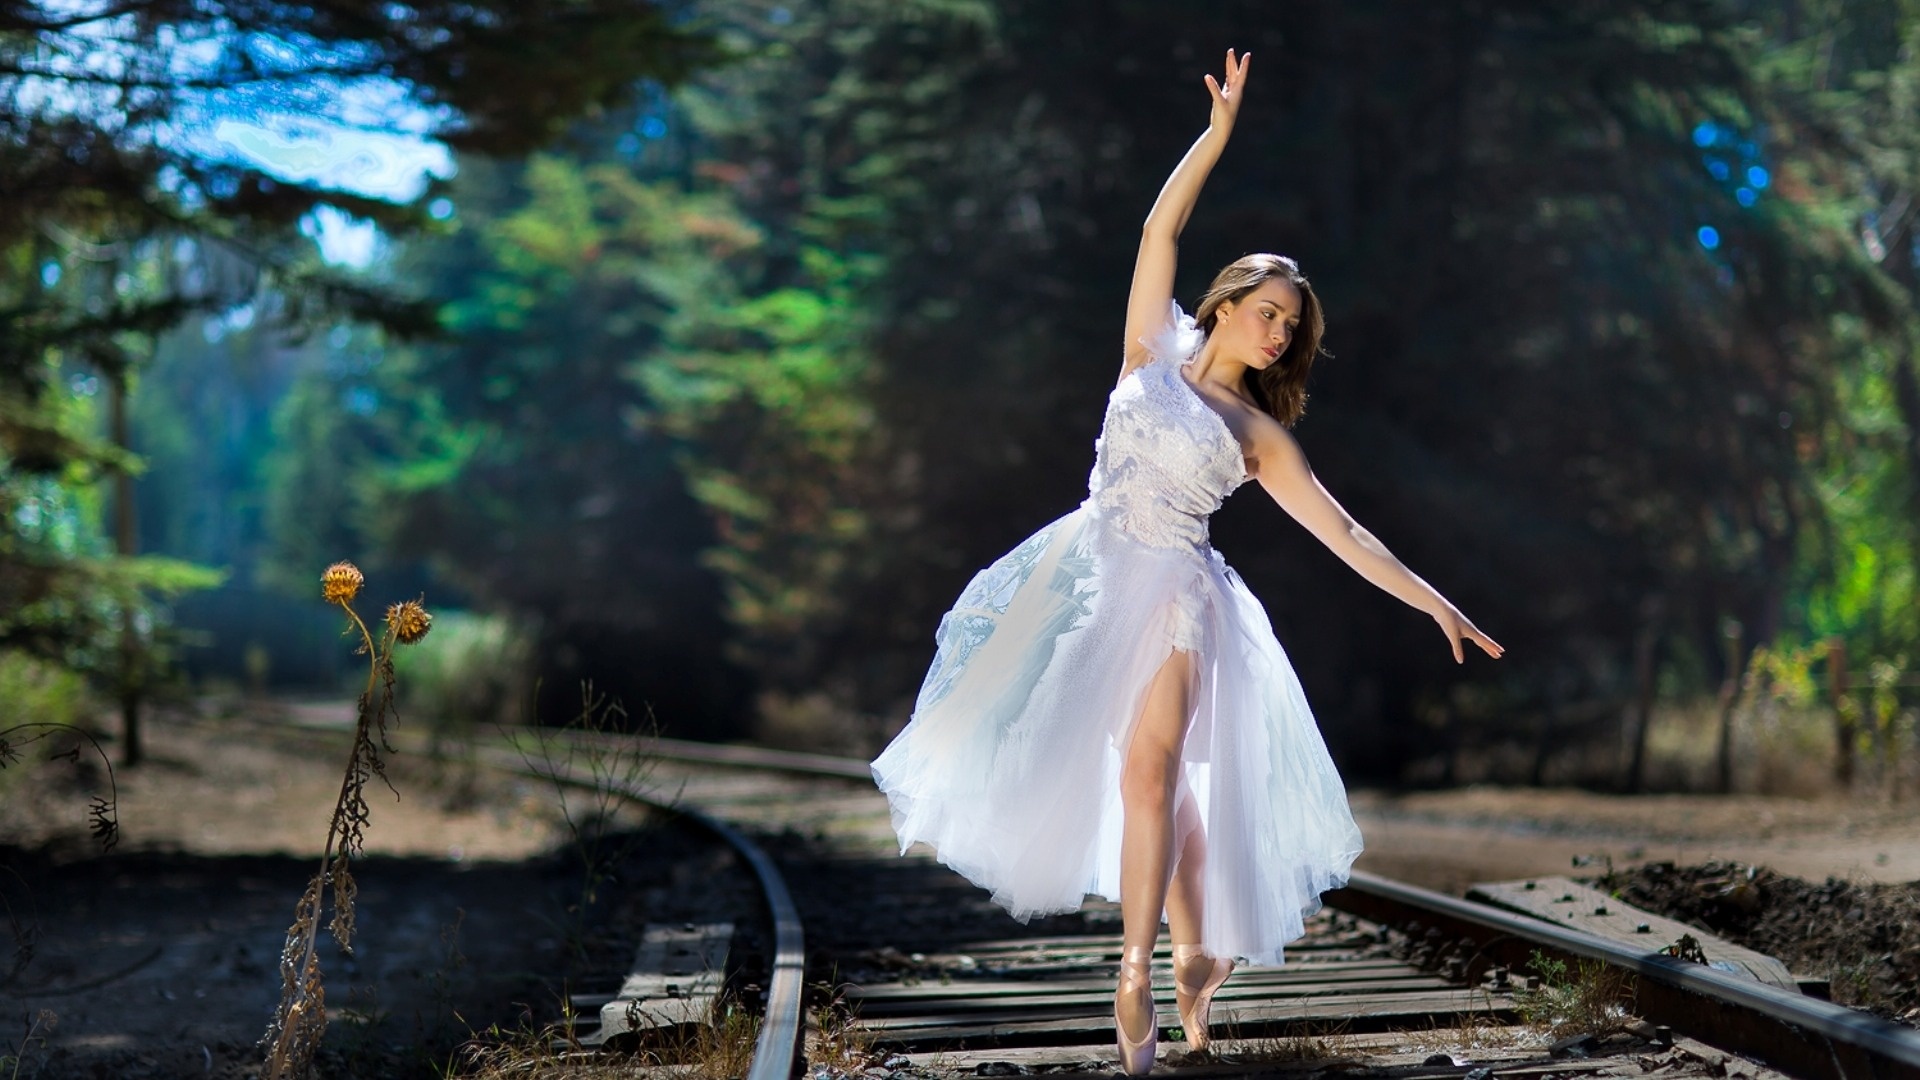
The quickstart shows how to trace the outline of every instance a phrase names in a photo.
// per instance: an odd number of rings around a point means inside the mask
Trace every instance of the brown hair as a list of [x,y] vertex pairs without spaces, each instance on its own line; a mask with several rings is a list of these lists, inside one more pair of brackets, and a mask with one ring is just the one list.
[[1194,318],[1201,329],[1210,335],[1216,324],[1219,306],[1226,301],[1238,302],[1270,280],[1281,279],[1295,286],[1301,297],[1300,322],[1285,351],[1273,364],[1249,378],[1246,386],[1260,407],[1291,428],[1304,413],[1307,396],[1305,384],[1315,357],[1325,354],[1321,346],[1325,326],[1322,308],[1310,284],[1293,259],[1273,254],[1249,254],[1222,268],[1198,302]]

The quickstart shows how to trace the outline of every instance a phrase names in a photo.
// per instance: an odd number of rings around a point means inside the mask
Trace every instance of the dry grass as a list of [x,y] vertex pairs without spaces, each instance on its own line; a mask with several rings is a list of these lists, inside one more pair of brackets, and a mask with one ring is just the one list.
[[[1800,705],[1750,693],[1735,711],[1733,731],[1734,790],[1754,794],[1813,797],[1838,791],[1831,773],[1835,753],[1833,712],[1823,704]],[[1648,783],[1657,790],[1712,791],[1715,783],[1719,733],[1719,706],[1713,699],[1704,697],[1693,701],[1664,703],[1655,709],[1648,734]]]
[[456,1065],[445,1074],[449,1080],[629,1080],[638,1076],[660,1080],[737,1080],[745,1076],[751,1064],[759,1029],[759,1018],[734,1005],[726,1005],[715,1023],[698,1027],[660,1045],[625,1053],[586,1049],[571,1037],[570,1019],[555,1025],[535,1026],[525,1017],[519,1026],[509,1029],[495,1026],[477,1035],[461,1052]]
[[1617,1030],[1632,1018],[1624,1004],[1631,998],[1632,980],[1628,973],[1600,961],[1580,959],[1571,965],[1535,950],[1529,965],[1540,977],[1540,987],[1516,992],[1513,999],[1524,1023],[1555,1039],[1579,1035],[1604,1035]]
[[[1327,1064],[1355,1059],[1357,1055],[1346,1045],[1347,1025],[1341,1022],[1324,1025],[1311,1025],[1307,1031],[1294,1035],[1271,1038],[1242,1038],[1229,1036],[1214,1036],[1208,1050],[1187,1055],[1195,1061],[1215,1060],[1225,1064],[1247,1064],[1266,1065],[1312,1063]],[[1232,1023],[1226,1022],[1216,1026],[1227,1031],[1232,1031]]]
[[1482,990],[1484,1008],[1458,1014],[1453,1023],[1419,1031],[1405,1033],[1405,1048],[1425,1053],[1444,1052],[1462,1058],[1471,1058],[1486,1051],[1501,1051],[1533,1046],[1541,1042],[1543,1032],[1538,1028],[1515,1025],[1495,1015],[1495,999]]
[[805,1056],[809,1071],[820,1068],[826,1068],[842,1074],[856,1074],[877,1063],[872,1036],[858,1025],[856,1010],[842,996],[835,994],[826,999],[811,1012],[807,1026]]

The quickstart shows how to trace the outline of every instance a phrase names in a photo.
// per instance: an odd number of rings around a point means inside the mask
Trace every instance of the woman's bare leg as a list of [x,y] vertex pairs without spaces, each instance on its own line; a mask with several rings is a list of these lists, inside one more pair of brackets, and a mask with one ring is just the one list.
[[1165,903],[1171,942],[1180,943],[1199,943],[1202,939],[1204,903],[1203,884],[1207,855],[1205,835],[1200,825],[1197,805],[1190,798],[1179,803],[1175,813],[1175,838],[1179,846]]
[[[1180,803],[1176,815],[1176,836],[1181,838],[1166,902],[1170,937],[1175,946],[1176,1003],[1184,1016],[1200,987],[1204,986],[1214,971],[1215,958],[1203,953],[1182,958],[1178,947],[1196,945],[1203,941],[1204,917],[1203,882],[1207,856],[1205,833],[1199,826],[1197,806],[1190,798]],[[1195,1037],[1190,1031],[1187,1037],[1191,1043]]]
[[[1174,842],[1174,814],[1180,756],[1189,720],[1191,653],[1175,650],[1162,665],[1149,686],[1128,749],[1121,778],[1123,820],[1120,883],[1124,946],[1152,946],[1157,940],[1162,913],[1166,908]],[[1116,1003],[1123,1027],[1131,1037],[1143,1034],[1149,1021],[1145,1001],[1138,997]]]

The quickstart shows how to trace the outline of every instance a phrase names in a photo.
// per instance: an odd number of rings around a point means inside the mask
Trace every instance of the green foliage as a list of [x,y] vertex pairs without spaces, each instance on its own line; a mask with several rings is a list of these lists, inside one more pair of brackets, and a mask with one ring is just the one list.
[[405,651],[394,658],[399,687],[396,707],[412,721],[424,721],[434,733],[468,734],[481,724],[520,724],[529,719],[532,635],[503,616],[453,611],[436,612],[431,648]]
[[[379,363],[362,372],[312,374],[288,402],[282,423],[305,433],[278,459],[280,476],[309,471],[334,514],[379,546],[387,559],[424,559],[481,607],[541,626],[545,655],[597,635],[612,635],[629,671],[644,669],[665,651],[718,656],[717,589],[693,562],[711,534],[678,473],[674,438],[651,424],[631,373],[663,340],[663,326],[682,294],[725,291],[717,263],[754,244],[757,234],[714,200],[639,181],[626,169],[541,154],[520,165],[473,160],[463,162],[456,229],[443,242],[416,245],[402,256],[407,273],[447,300],[440,313],[449,337],[441,343],[386,349]],[[363,393],[373,406],[350,416],[339,405],[347,392]],[[548,670],[553,685],[565,685],[562,671]]]
[[711,38],[650,3],[516,3],[445,7],[335,3],[256,7],[170,3],[70,7],[35,3],[8,5],[0,20],[0,320],[0,643],[95,671],[122,614],[137,630],[133,659],[114,675],[123,687],[141,682],[158,660],[145,646],[166,596],[217,580],[173,561],[128,562],[101,543],[97,484],[139,470],[119,431],[104,436],[88,398],[103,389],[131,392],[157,338],[195,313],[258,311],[262,322],[299,333],[341,318],[373,322],[398,335],[429,331],[431,311],[400,291],[322,266],[297,224],[323,203],[404,234],[426,224],[426,198],[407,206],[274,176],[242,160],[210,158],[180,133],[224,112],[248,112],[270,97],[292,115],[364,125],[364,101],[338,89],[377,79],[409,96],[429,125],[391,121],[475,149],[514,154],[541,144],[580,113],[626,101],[642,75],[672,80],[718,57]]
[[16,651],[0,651],[0,730],[31,722],[75,727],[88,718],[95,703],[84,680],[73,672]]
[[1802,709],[1818,701],[1821,691],[1815,676],[1815,665],[1827,658],[1826,642],[1795,647],[1781,643],[1759,646],[1748,660],[1747,675],[1749,686],[1775,702]]
[[742,635],[738,656],[778,690],[799,691],[820,674],[819,644],[832,639],[845,605],[849,564],[871,540],[866,498],[876,466],[869,392],[871,365],[858,276],[845,260],[820,247],[802,251],[802,281],[757,296],[731,297],[712,291],[684,294],[664,348],[636,368],[635,376],[649,399],[648,421],[685,443],[679,460],[692,494],[707,511],[718,541],[702,558],[725,582],[729,619]]
[[[1117,354],[1104,348],[1118,325],[1139,222],[1161,180],[1205,118],[1197,76],[1231,42],[1262,57],[1247,118],[1183,238],[1182,297],[1191,297],[1217,264],[1260,246],[1298,255],[1331,307],[1334,359],[1319,369],[1303,442],[1329,487],[1373,529],[1495,631],[1530,642],[1468,695],[1422,620],[1405,618],[1264,508],[1232,504],[1217,519],[1220,545],[1259,591],[1315,627],[1302,655],[1311,698],[1330,713],[1369,708],[1395,726],[1436,710],[1494,732],[1531,712],[1618,699],[1628,689],[1630,643],[1649,609],[1711,656],[1719,619],[1731,613],[1766,633],[1815,505],[1799,438],[1819,425],[1851,347],[1830,332],[1835,310],[1857,312],[1861,336],[1883,341],[1902,310],[1827,195],[1827,147],[1801,142],[1808,123],[1761,75],[1767,48],[1733,8],[1705,2],[1404,8],[1376,3],[1303,5],[1274,21],[1256,4],[1221,4],[1175,18],[1149,7],[828,3],[771,22],[769,5],[742,1],[715,9],[744,60],[682,93],[685,113],[707,137],[697,173],[726,181],[773,251],[800,252],[821,236],[864,261],[857,300],[869,330],[875,462],[866,486],[839,486],[866,523],[833,607],[814,611],[789,648],[821,659],[799,665],[855,709],[898,713],[924,661],[924,633],[973,570],[1073,502]],[[1726,142],[1710,151],[1781,176],[1751,207],[1706,167],[1696,135],[1706,123]],[[736,484],[704,485],[695,488],[728,525],[772,510]],[[742,549],[722,569],[768,592],[785,563]],[[1348,750],[1407,744],[1342,723],[1329,733]],[[736,606],[736,623],[782,627],[776,606]],[[1408,689],[1388,702],[1366,692],[1371,681]]]
[[1658,640],[1682,692],[1718,684],[1721,621],[1737,617],[1754,643],[1842,634],[1863,657],[1914,656],[1920,417],[1911,267],[1887,253],[1911,251],[1919,73],[1911,2],[1638,0],[1608,5],[1302,3],[1280,20],[1251,0],[1192,9],[1150,5],[722,0],[702,8],[733,62],[633,111],[611,110],[527,163],[465,156],[445,230],[407,244],[390,273],[436,299],[446,342],[373,347],[378,363],[311,374],[284,406],[275,531],[300,543],[299,514],[323,507],[332,546],[433,561],[482,606],[542,626],[541,664],[611,627],[625,657],[700,657],[664,676],[711,680],[719,640],[765,692],[825,695],[841,712],[902,716],[926,661],[928,630],[973,570],[1080,499],[1142,215],[1206,113],[1197,77],[1231,43],[1259,54],[1249,110],[1184,237],[1180,295],[1190,300],[1217,265],[1259,247],[1298,255],[1329,307],[1333,358],[1317,368],[1302,445],[1345,506],[1498,636],[1528,643],[1466,686],[1427,625],[1343,570],[1256,495],[1233,502],[1216,519],[1218,543],[1273,610],[1336,748],[1354,768],[1391,770],[1457,739],[1529,739],[1547,717],[1614,715],[1631,690],[1634,640]]
[[1811,120],[1810,133],[1836,152],[1828,161],[1829,212],[1859,238],[1859,247],[1898,297],[1905,316],[1901,333],[1877,336],[1848,313],[1835,314],[1830,332],[1854,356],[1834,380],[1833,403],[1817,443],[1804,448],[1817,479],[1818,520],[1801,543],[1785,630],[1798,639],[1843,639],[1857,667],[1903,666],[1920,651],[1920,414],[1920,317],[1920,268],[1916,264],[1914,200],[1920,185],[1920,8],[1901,0],[1844,5],[1810,0],[1782,5],[1771,26],[1775,44],[1763,68],[1775,91]]

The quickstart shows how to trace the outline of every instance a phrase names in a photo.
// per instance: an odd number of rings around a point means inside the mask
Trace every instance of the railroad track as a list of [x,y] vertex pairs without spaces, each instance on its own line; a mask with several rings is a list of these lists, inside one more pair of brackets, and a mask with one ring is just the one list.
[[[1216,1003],[1216,1054],[1186,1056],[1171,1006],[1169,962],[1163,946],[1155,965],[1164,1065],[1179,1072],[1243,1071],[1285,1063],[1395,1076],[1504,1075],[1778,1075],[1816,1077],[1920,1077],[1920,1033],[1832,1003],[1663,953],[1657,945],[1635,949],[1567,927],[1358,873],[1347,888],[1331,893],[1283,968],[1238,972]],[[774,838],[806,928],[824,930],[807,955],[809,985],[829,988],[845,1019],[835,1038],[887,1072],[1003,1075],[1113,1069],[1111,998],[1119,951],[1117,910],[1096,902],[1080,915],[1022,928],[994,912],[973,888],[930,860],[893,856],[882,801],[869,787],[863,761],[663,741],[651,748],[671,768],[653,782],[673,788],[677,802]],[[1539,958],[1618,973],[1634,1017],[1604,1036],[1548,1046],[1535,1030],[1518,1026],[1529,969]],[[770,993],[751,1080],[782,1080],[799,1067],[803,1046],[773,1043],[807,1027],[800,1001]]]
[[[1920,1078],[1920,1031],[1706,965],[1663,954],[1660,941],[1635,948],[1542,920],[1358,873],[1347,888],[1331,893],[1283,968],[1237,972],[1215,1004],[1215,1053],[1187,1055],[1172,1009],[1170,966],[1164,945],[1155,962],[1163,1070],[1197,1074],[1293,1069],[1387,1076],[1750,1076]],[[1115,1070],[1110,1005],[1119,952],[1118,909],[1095,901],[1077,915],[1018,926],[988,904],[982,893],[927,857],[896,857],[884,807],[861,761],[657,739],[646,748],[660,764],[625,796],[682,813],[736,849],[762,885],[773,956],[749,986],[726,991],[763,1012],[749,1080],[787,1080],[802,1068],[810,1026],[839,1059],[811,1063],[817,1080],[852,1074],[891,1079]],[[1529,974],[1543,959],[1617,980],[1633,1016],[1599,1036],[1548,1045],[1538,1030],[1520,1025]],[[496,767],[526,769],[515,754],[488,758]]]

